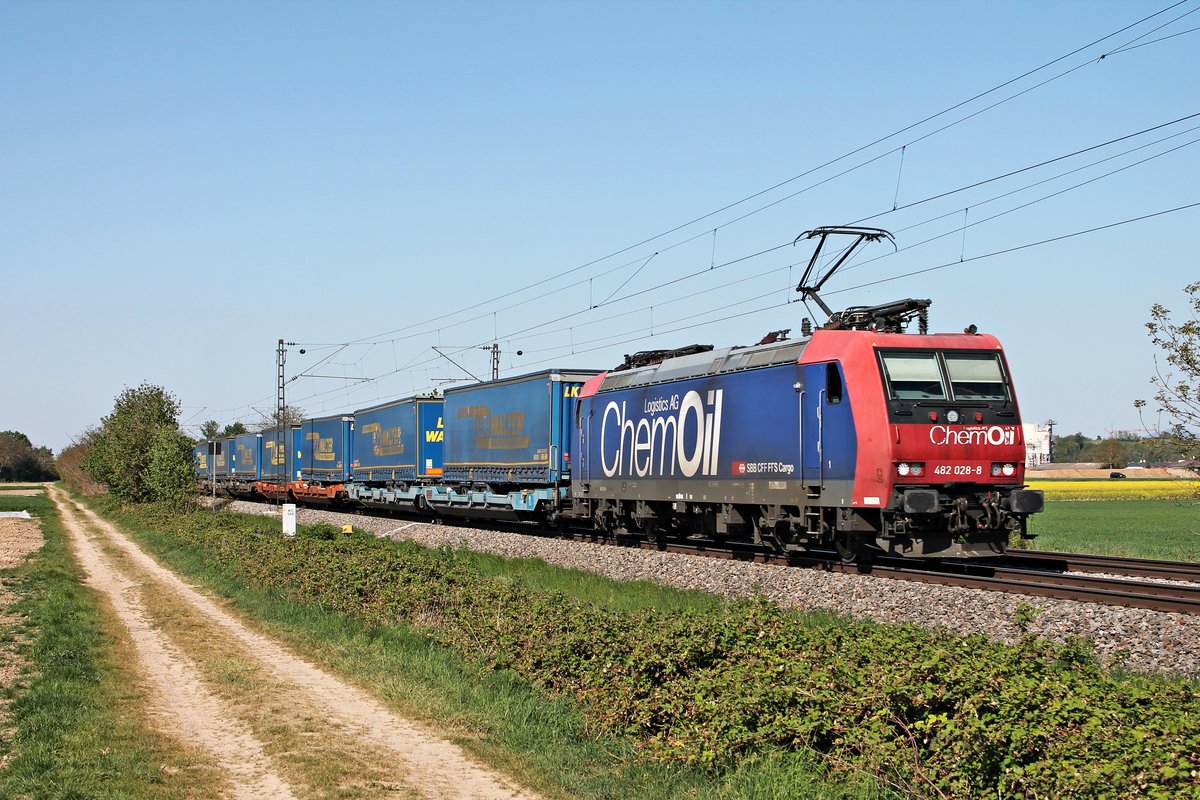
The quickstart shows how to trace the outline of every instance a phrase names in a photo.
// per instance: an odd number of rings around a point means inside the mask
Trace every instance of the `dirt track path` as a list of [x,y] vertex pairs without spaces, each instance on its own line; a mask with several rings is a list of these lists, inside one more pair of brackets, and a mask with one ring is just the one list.
[[[361,786],[360,796],[421,797],[472,800],[502,800],[537,797],[477,764],[459,747],[396,715],[371,696],[302,659],[278,643],[254,631],[154,561],[120,530],[74,502],[58,487],[50,490],[90,584],[108,600],[138,653],[140,670],[153,701],[152,716],[171,734],[195,748],[227,777],[229,798],[302,798],[325,792],[304,780],[313,773],[297,765],[296,741],[306,742],[305,759],[333,759],[345,771],[353,769],[354,758],[362,757],[364,774],[337,781]],[[237,658],[241,673],[260,675],[255,691],[274,699],[247,710],[248,704],[214,683],[206,652],[223,648]]]

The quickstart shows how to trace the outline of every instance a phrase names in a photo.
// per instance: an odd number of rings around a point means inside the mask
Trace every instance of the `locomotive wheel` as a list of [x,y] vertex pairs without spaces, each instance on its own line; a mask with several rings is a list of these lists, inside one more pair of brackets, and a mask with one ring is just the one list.
[[780,549],[780,545],[774,534],[774,527],[767,522],[766,518],[762,515],[758,515],[754,517],[753,538],[754,542],[759,545],[771,549],[777,553]]
[[835,532],[833,539],[835,549],[839,557],[843,563],[854,563],[859,558],[861,545],[857,539],[852,533],[846,532]]

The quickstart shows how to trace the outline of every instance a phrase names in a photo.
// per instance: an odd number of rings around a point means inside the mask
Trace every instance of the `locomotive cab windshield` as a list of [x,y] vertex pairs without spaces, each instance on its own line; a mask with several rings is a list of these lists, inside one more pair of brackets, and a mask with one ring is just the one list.
[[955,404],[979,407],[1006,405],[1011,401],[1010,383],[999,353],[943,350],[939,351],[881,350],[879,356],[882,377],[892,413],[907,416],[915,405],[934,405]]

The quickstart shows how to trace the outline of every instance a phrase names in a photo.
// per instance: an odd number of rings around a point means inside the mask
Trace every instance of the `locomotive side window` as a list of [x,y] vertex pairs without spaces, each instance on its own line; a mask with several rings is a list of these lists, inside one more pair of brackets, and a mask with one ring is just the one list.
[[886,379],[892,398],[903,400],[946,400],[947,394],[941,370],[935,353],[895,352],[881,354]]
[[826,365],[826,399],[828,404],[832,405],[840,403],[842,399],[843,389],[842,378],[836,363],[830,363]]
[[1007,400],[1007,390],[998,355],[991,353],[979,354],[947,353],[944,356],[954,398],[958,400]]

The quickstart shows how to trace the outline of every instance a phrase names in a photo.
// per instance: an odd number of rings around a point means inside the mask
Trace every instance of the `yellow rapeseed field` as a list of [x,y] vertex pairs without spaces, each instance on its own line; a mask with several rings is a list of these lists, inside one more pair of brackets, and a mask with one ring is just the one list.
[[1047,501],[1128,500],[1182,500],[1195,498],[1200,487],[1198,482],[1180,479],[1117,480],[1078,480],[1061,479],[1057,480],[1032,480],[1028,482],[1029,488],[1044,490]]

